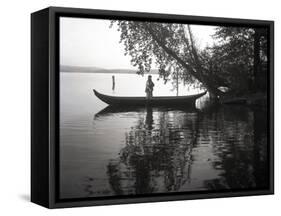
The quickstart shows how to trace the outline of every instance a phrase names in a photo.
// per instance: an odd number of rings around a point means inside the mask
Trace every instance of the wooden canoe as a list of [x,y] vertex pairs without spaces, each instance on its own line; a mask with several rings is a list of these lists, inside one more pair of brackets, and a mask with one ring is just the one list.
[[169,96],[153,97],[150,99],[145,98],[147,97],[127,97],[111,96],[99,93],[98,91],[94,90],[93,90],[95,95],[101,100],[106,103],[110,105],[127,106],[144,106],[146,105],[159,106],[190,105],[195,105],[195,101],[199,98],[206,94],[206,91],[202,93],[193,95],[183,96]]

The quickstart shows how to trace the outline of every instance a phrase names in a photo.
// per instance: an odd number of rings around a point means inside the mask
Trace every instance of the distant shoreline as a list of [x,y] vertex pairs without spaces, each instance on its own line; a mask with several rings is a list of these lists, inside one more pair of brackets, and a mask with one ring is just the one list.
[[[127,69],[106,69],[95,67],[88,67],[70,66],[69,66],[64,65],[60,66],[60,72],[69,73],[90,73],[88,74],[97,73],[102,73],[119,74],[137,74],[137,70]],[[158,74],[158,70],[156,69],[154,69],[149,72],[144,74]]]
[[[102,72],[104,71],[96,72],[91,72],[75,71],[71,72],[65,71],[59,71],[62,73],[73,74],[71,73],[75,74],[73,73],[89,74],[116,74],[114,75],[123,74],[127,74],[138,75],[142,75],[140,74],[128,72],[117,72],[119,73],[111,72]],[[156,75],[159,73],[144,73],[146,74],[142,74],[145,75]]]

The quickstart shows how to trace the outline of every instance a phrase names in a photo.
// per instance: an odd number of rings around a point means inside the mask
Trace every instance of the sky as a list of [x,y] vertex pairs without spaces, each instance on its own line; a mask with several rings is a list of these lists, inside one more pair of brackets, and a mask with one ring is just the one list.
[[[106,69],[136,69],[130,63],[130,56],[124,56],[124,45],[119,43],[120,39],[120,32],[118,32],[116,27],[109,28],[110,22],[109,20],[86,18],[76,18],[62,17],[60,20],[60,65],[83,66],[88,66],[98,67]],[[199,47],[204,48],[207,44],[212,46],[212,40],[211,36],[214,32],[214,26],[208,26],[190,25]]]

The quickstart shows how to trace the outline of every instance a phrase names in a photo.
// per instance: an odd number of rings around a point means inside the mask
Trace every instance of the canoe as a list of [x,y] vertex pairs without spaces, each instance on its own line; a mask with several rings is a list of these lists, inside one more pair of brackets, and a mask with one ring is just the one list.
[[99,93],[99,92],[94,89],[93,90],[95,95],[102,101],[110,105],[127,106],[143,106],[147,105],[156,106],[160,106],[189,105],[195,105],[195,101],[207,93],[206,91],[202,93],[193,95],[183,96],[169,96],[153,97],[150,99],[145,98],[147,97],[129,97],[111,96]]

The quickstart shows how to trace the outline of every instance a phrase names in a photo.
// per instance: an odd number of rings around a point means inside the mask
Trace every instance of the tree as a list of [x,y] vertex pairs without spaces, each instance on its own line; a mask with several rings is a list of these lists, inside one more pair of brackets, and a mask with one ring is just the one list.
[[266,29],[258,28],[234,27],[218,27],[213,37],[217,40],[217,44],[212,48],[214,58],[216,58],[217,65],[221,70],[222,75],[226,80],[231,90],[237,92],[241,92],[257,90],[258,81],[262,75],[266,73],[262,65],[267,64],[267,42]]
[[165,81],[170,75],[174,78],[178,77],[186,83],[204,87],[214,94],[219,96],[222,92],[217,89],[222,83],[219,82],[222,80],[214,80],[215,76],[210,79],[210,72],[212,65],[210,61],[210,53],[206,50],[202,51],[197,48],[192,31],[189,25],[181,24],[159,23],[128,21],[112,21],[112,24],[116,23],[119,31],[121,32],[120,39],[120,43],[123,43],[125,48],[125,55],[130,55],[132,65],[138,67],[138,73],[142,74],[150,71],[153,60],[154,58],[159,70],[159,74]]
[[[217,28],[214,37],[218,43],[212,47],[208,47],[201,50],[196,46],[196,40],[192,32],[190,25],[170,23],[142,22],[118,20],[119,21],[112,21],[112,25],[117,23],[117,29],[121,32],[120,37],[120,43],[123,43],[125,48],[125,55],[130,55],[132,65],[138,67],[138,73],[142,74],[149,72],[154,60],[158,68],[160,77],[165,80],[169,77],[183,80],[185,84],[190,84],[203,87],[207,89],[212,96],[217,97],[224,93],[218,89],[222,86],[227,87],[235,92],[242,92],[249,89],[249,83],[254,81],[256,72],[260,67],[262,47],[266,44],[266,36],[262,37],[263,33],[259,33],[259,37],[257,39],[257,30],[252,28],[220,27]],[[263,55],[266,57],[266,50]],[[260,29],[259,32],[264,32]]]

